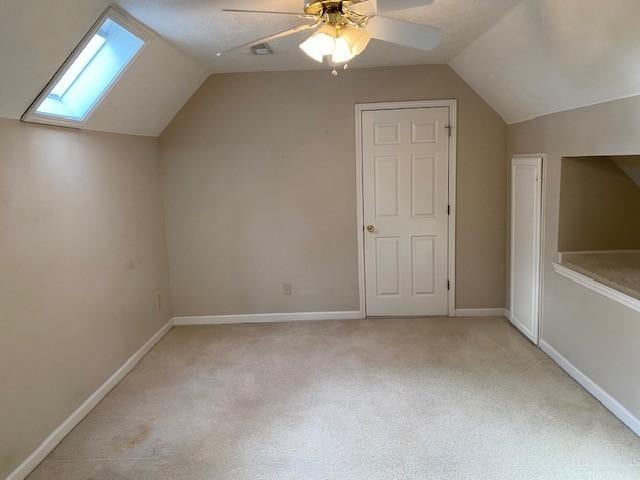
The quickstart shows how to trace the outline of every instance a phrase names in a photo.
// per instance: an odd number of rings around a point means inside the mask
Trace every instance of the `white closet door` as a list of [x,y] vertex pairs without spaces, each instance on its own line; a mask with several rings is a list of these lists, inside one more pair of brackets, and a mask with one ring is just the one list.
[[365,229],[364,249],[365,253],[366,307],[367,316],[403,316],[446,315],[448,311],[448,219],[449,109],[444,107],[367,111],[363,115],[363,198]]
[[539,340],[539,306],[540,284],[542,194],[542,156],[516,157],[512,159],[511,200],[511,279],[510,314],[512,323],[536,345]]

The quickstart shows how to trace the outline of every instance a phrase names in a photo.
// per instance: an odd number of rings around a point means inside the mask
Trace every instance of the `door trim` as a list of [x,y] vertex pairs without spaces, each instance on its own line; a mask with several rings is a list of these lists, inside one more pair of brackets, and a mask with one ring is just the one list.
[[356,132],[356,180],[357,202],[357,225],[358,271],[360,306],[360,313],[363,319],[367,317],[365,286],[364,231],[363,171],[362,118],[363,112],[370,111],[430,108],[449,108],[449,123],[451,134],[449,138],[448,187],[448,200],[451,210],[448,221],[448,275],[450,283],[450,288],[448,292],[448,315],[451,317],[455,316],[455,295],[456,289],[455,266],[456,226],[456,183],[457,133],[457,100],[453,99],[438,100],[355,104]]

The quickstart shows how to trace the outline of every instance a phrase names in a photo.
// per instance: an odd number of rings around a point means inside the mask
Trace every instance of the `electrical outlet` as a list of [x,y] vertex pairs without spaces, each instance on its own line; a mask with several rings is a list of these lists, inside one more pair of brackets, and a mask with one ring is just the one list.
[[282,287],[283,296],[284,295],[292,295],[292,286],[291,282],[283,282]]

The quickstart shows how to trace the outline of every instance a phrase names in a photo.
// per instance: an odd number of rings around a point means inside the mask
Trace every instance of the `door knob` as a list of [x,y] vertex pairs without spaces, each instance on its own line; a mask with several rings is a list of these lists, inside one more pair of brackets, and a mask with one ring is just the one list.
[[375,231],[375,227],[372,225],[368,225],[366,228],[369,233],[373,233]]

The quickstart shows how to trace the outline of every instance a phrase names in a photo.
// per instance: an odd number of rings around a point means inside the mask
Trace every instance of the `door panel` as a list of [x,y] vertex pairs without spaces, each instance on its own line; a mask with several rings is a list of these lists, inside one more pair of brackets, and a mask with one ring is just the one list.
[[412,157],[411,185],[412,197],[412,217],[431,216],[434,214],[434,210],[436,187],[436,173],[435,169],[436,163],[436,157],[432,156],[418,155]]
[[449,138],[448,133],[449,109],[445,107],[371,111],[365,111],[362,115],[363,189],[364,222],[372,231],[365,230],[365,290],[367,316],[448,315],[448,182]]
[[376,123],[375,128],[375,145],[398,145],[400,141],[399,139],[400,125],[399,123]]
[[512,164],[512,189],[511,256],[511,321],[518,328],[537,345],[538,341],[538,327],[540,258],[541,244],[540,236],[541,216],[541,185],[542,157],[529,157],[527,158],[514,158]]
[[398,217],[399,189],[398,181],[399,157],[395,156],[381,156],[374,158],[375,166],[375,189],[374,193],[375,201],[375,211],[377,217]]
[[434,293],[435,285],[435,255],[436,251],[435,246],[435,238],[428,236],[414,236],[412,239],[412,267],[413,295],[430,295]]
[[412,143],[416,144],[419,143],[437,143],[438,123],[436,122],[424,122],[420,123],[412,122]]
[[397,237],[376,237],[376,262],[377,270],[376,274],[377,294],[379,296],[400,295],[400,278],[399,261],[400,239]]

